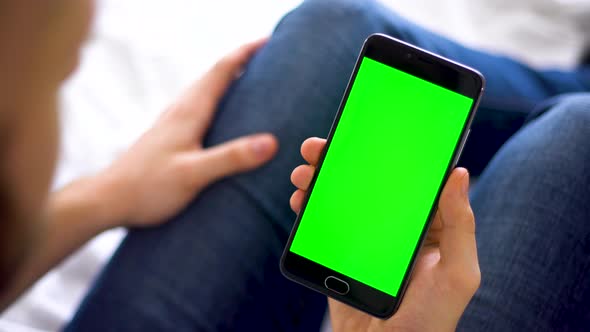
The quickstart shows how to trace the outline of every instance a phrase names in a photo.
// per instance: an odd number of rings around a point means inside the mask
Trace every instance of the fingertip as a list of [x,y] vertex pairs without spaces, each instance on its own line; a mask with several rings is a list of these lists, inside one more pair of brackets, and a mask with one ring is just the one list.
[[309,150],[315,139],[318,139],[315,137],[311,137],[306,139],[305,139],[301,146],[300,151],[302,156],[304,155],[307,150]]
[[248,43],[243,44],[233,51],[221,58],[213,67],[212,72],[225,72],[230,75],[231,80],[237,78],[245,65],[260,48],[268,42],[268,37],[264,37]]
[[217,61],[208,71],[187,93],[191,100],[197,100],[201,103],[205,102],[203,109],[208,111],[208,114],[214,112],[219,101],[225,93],[229,85],[243,73],[245,65],[249,62],[256,52],[268,41],[267,37],[242,45]]
[[454,191],[458,193],[468,202],[469,198],[469,189],[470,175],[467,169],[462,167],[458,167],[453,171],[454,179],[454,185],[456,189]]
[[466,168],[457,168],[452,173],[442,193],[439,205],[439,211],[441,214],[444,226],[457,226],[464,227],[470,231],[473,227],[473,212],[470,205],[468,193],[469,187],[469,174]]
[[321,145],[321,146],[325,145],[325,144],[327,140],[325,138],[315,137],[308,138],[312,144]]
[[296,190],[292,195],[290,199],[290,204],[291,208],[295,213],[299,213],[302,205],[304,194],[305,193],[301,190]]
[[453,171],[450,177],[449,182],[451,182],[451,180],[454,185],[461,185],[463,182],[465,177],[469,174],[466,168],[460,167],[456,167]]
[[265,36],[242,45],[235,53],[239,54],[239,58],[244,59],[244,61],[246,61],[256,52],[267,43],[270,38],[270,36]]
[[250,46],[251,44],[253,48],[257,49],[267,44],[271,37],[270,35],[266,35],[266,36],[261,37],[250,42]]
[[291,172],[290,179],[291,183],[295,186],[296,186],[296,180],[298,176],[298,170],[301,166],[302,165],[298,166]]
[[470,175],[467,169],[461,168],[464,171],[462,176],[461,177],[462,184],[461,182],[462,189],[462,193],[467,200],[468,200],[469,196],[470,180]]
[[307,190],[313,177],[315,169],[313,166],[307,165],[300,165],[294,169],[291,175],[291,183],[299,189],[303,190]]
[[301,155],[309,164],[313,165],[317,165],[319,161],[322,152],[326,144],[326,140],[321,138],[316,137],[307,138],[303,143],[301,147]]
[[475,235],[475,217],[470,205],[468,194],[469,174],[465,168],[457,168],[452,173],[448,180],[440,200],[438,212],[442,223],[442,230],[440,242],[441,262],[450,267],[462,269],[466,266],[471,266],[477,263],[477,249]]
[[279,143],[277,138],[273,134],[267,133],[261,133],[263,134],[258,134],[251,137],[250,147],[255,157],[258,162],[265,162],[269,160],[276,155],[279,147]]
[[461,167],[457,167],[453,172],[454,173],[459,177],[462,177],[469,174],[468,170],[465,168]]
[[446,199],[448,196],[450,200],[451,198],[456,196],[463,195],[465,191],[465,183],[467,179],[467,187],[468,185],[468,181],[469,175],[468,170],[462,167],[457,167],[459,168],[454,169],[448,179],[444,189],[442,195],[441,199]]

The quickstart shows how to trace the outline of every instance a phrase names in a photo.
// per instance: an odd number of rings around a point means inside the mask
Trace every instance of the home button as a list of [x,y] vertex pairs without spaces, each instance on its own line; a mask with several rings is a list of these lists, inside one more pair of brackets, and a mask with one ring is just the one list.
[[333,276],[328,276],[325,280],[324,284],[326,288],[337,293],[341,295],[346,295],[350,290],[349,284],[346,282],[340,279]]

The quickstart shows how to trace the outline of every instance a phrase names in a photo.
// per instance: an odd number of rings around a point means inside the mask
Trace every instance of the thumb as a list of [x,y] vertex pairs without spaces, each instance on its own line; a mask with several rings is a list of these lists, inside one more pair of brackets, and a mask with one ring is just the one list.
[[194,158],[192,158],[192,169],[194,169],[194,183],[202,185],[206,185],[224,177],[232,175],[237,173],[254,169],[269,161],[275,155],[278,148],[278,141],[272,134],[257,134],[255,135],[241,137],[207,149],[194,153]]
[[469,183],[469,174],[467,170],[463,168],[458,168],[453,171],[446,184],[441,196],[439,203],[439,212],[442,223],[442,233],[440,239],[440,252],[442,265],[460,271],[467,270],[472,266],[478,267],[477,252],[475,234],[475,225],[474,216],[469,201],[468,193]]

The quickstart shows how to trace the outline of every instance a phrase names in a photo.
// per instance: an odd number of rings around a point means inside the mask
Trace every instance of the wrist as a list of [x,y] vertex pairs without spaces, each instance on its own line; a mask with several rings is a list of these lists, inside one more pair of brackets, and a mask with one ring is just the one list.
[[97,214],[97,218],[105,230],[113,228],[126,226],[129,215],[130,196],[127,192],[128,187],[122,177],[108,169],[99,173],[88,179],[88,190],[91,191],[91,202]]
[[60,215],[76,216],[77,222],[80,226],[84,225],[85,232],[94,235],[113,228],[123,226],[127,216],[125,205],[125,195],[121,189],[123,188],[122,181],[108,171],[104,171],[92,176],[86,177],[76,180],[61,190],[52,195],[50,202],[50,206]]

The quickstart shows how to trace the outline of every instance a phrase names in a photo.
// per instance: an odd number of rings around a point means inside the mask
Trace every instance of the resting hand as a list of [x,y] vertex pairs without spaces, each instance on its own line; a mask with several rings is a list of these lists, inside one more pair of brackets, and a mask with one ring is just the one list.
[[222,59],[198,81],[159,118],[153,127],[149,130],[118,160],[99,176],[107,183],[112,183],[110,191],[112,195],[110,211],[116,215],[118,222],[123,222],[123,226],[148,226],[157,224],[176,213],[208,185],[221,178],[240,172],[257,168],[271,159],[277,151],[278,143],[274,136],[267,134],[259,134],[240,138],[209,148],[203,148],[203,139],[213,118],[219,102],[229,85],[237,78],[252,55],[264,44],[265,39],[243,46]]
[[[329,300],[333,328],[335,332],[396,331],[454,331],[461,316],[470,300],[479,286],[480,274],[476,249],[474,216],[470,207],[468,196],[469,176],[465,169],[459,168],[453,171],[446,184],[440,199],[437,213],[419,255],[405,296],[397,313],[388,320],[377,319],[334,300]],[[308,188],[326,141],[318,138],[310,138],[303,143],[301,151],[304,158],[309,164],[297,167],[292,173],[291,180],[298,189],[291,197],[291,208],[299,213],[305,193]]]

